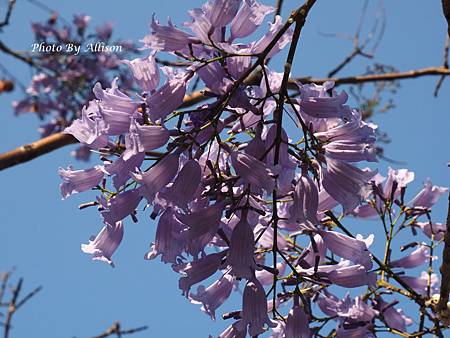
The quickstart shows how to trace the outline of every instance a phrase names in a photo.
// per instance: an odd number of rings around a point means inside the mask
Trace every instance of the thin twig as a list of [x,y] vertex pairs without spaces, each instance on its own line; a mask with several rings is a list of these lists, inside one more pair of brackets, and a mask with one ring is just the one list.
[[[448,59],[449,55],[450,37],[450,36],[447,36],[446,39],[444,47],[443,66],[443,68],[448,69],[449,67]],[[436,85],[434,93],[434,96],[437,97],[440,89],[445,78],[445,77],[443,74],[439,79]]]
[[115,335],[119,338],[123,335],[133,334],[139,332],[143,331],[148,329],[148,326],[144,326],[136,328],[124,330],[122,330],[119,322],[115,322],[113,325],[104,332],[99,335],[98,335],[91,338],[105,338],[110,336]]
[[23,279],[21,278],[16,286],[13,290],[11,301],[9,302],[8,309],[6,316],[6,319],[4,325],[4,333],[3,338],[8,338],[11,326],[11,322],[14,314],[16,310],[16,303],[23,283]]
[[16,306],[16,310],[17,310],[27,302],[39,292],[42,290],[42,286],[39,286],[30,292],[22,299],[18,302],[17,302]]
[[375,21],[373,27],[371,31],[365,39],[361,43],[360,36],[366,15],[369,2],[370,1],[366,0],[363,5],[360,16],[355,33],[353,37],[353,49],[335,68],[328,72],[328,77],[333,77],[347,65],[351,62],[358,56],[362,56],[368,58],[373,58],[373,54],[375,51],[384,33],[385,22],[383,14],[383,19],[381,28],[370,53],[365,51],[365,49],[376,35],[377,30],[378,26],[378,17]]
[[[308,0],[304,5],[302,10],[296,18],[292,40],[284,68],[284,72],[280,88],[277,106],[274,112],[274,117],[276,128],[274,159],[274,166],[277,166],[279,162],[282,139],[283,110],[285,99],[288,93],[288,83],[295,54],[302,29],[306,21],[307,15],[317,0]],[[274,188],[273,193],[273,198],[272,202],[273,206],[272,210],[273,214],[273,249],[273,267],[275,270],[277,265],[278,241],[278,225],[279,219],[277,207],[277,188]],[[276,317],[276,298],[277,294],[276,290],[277,284],[277,277],[274,273],[273,282],[273,316]]]
[[3,28],[3,27],[7,26],[9,23],[16,0],[9,0],[8,2],[8,6],[6,14],[4,19],[1,23],[0,21],[0,32]]
[[275,21],[276,16],[280,15],[281,13],[283,2],[283,0],[277,0],[275,8],[274,19]]
[[29,65],[34,67],[39,68],[39,66],[35,63],[31,57],[27,57],[22,55],[22,54],[11,49],[7,46],[1,41],[0,42],[0,51],[4,52],[4,53],[9,55]]

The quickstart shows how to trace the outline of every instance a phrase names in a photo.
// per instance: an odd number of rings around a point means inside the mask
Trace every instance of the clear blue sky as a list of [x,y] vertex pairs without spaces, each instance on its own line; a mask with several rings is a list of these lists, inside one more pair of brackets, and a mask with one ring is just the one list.
[[[43,285],[44,290],[16,315],[12,337],[87,337],[101,332],[116,320],[120,320],[126,328],[147,324],[151,330],[134,337],[207,337],[209,333],[216,335],[228,324],[219,319],[214,323],[194,305],[190,304],[179,294],[177,275],[169,267],[157,261],[144,261],[143,256],[154,237],[155,223],[151,221],[134,224],[127,221],[124,241],[114,257],[117,267],[113,269],[105,264],[91,261],[90,257],[80,251],[80,244],[84,242],[101,227],[101,221],[95,210],[77,211],[77,205],[88,200],[89,194],[77,195],[66,201],[61,201],[57,168],[71,163],[80,167],[69,155],[69,148],[64,148],[28,163],[0,172],[0,183],[2,190],[0,197],[0,269],[18,266],[17,276],[25,276],[25,288],[29,290],[38,285]],[[424,179],[429,176],[437,185],[449,185],[450,170],[445,164],[450,161],[449,138],[450,116],[450,78],[445,82],[437,99],[432,96],[436,76],[402,81],[395,99],[396,108],[386,114],[378,116],[374,119],[393,141],[386,148],[386,156],[406,163],[407,167],[415,171],[416,179],[409,194],[419,190]],[[386,2],[387,31],[376,55],[378,62],[393,65],[401,70],[440,65],[442,61],[442,47],[446,30],[439,1],[398,0]],[[303,32],[293,71],[294,75],[309,75],[322,76],[352,50],[351,42],[327,38],[318,32],[339,32],[353,34],[363,2],[359,0],[319,0],[314,8]],[[166,0],[162,1],[137,0],[131,1],[89,0],[69,1],[41,0],[67,18],[74,13],[88,13],[96,24],[108,21],[115,22],[115,36],[137,40],[147,34],[149,19],[154,11],[161,20],[170,15],[177,24],[186,21],[188,8],[201,5],[201,1]],[[1,152],[38,138],[36,117],[30,114],[17,118],[13,116],[11,102],[18,94],[0,95],[0,116]],[[26,50],[31,42],[30,22],[46,18],[47,14],[24,0],[18,0],[12,19],[12,23],[1,36],[13,49]],[[0,62],[26,82],[29,77],[29,70],[0,53]],[[365,60],[358,59],[340,75],[358,74],[365,71]],[[446,204],[444,197],[434,210],[433,219],[444,222]],[[357,222],[358,231],[365,234],[375,231],[375,223]],[[298,5],[299,1],[285,1],[283,15]],[[240,305],[233,301],[221,310],[234,310]],[[271,64],[281,72],[281,58]],[[383,174],[389,164],[381,162],[379,168]],[[377,242],[375,248],[381,247],[383,243]]]

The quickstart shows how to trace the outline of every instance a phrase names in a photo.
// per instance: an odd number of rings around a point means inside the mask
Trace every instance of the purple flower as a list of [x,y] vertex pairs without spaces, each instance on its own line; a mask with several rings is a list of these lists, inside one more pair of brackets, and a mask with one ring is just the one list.
[[290,209],[291,221],[297,222],[303,230],[312,230],[316,229],[316,225],[319,223],[317,217],[318,204],[319,198],[317,186],[307,174],[302,174],[299,179],[295,188],[293,203]]
[[168,207],[160,217],[156,231],[155,242],[151,248],[152,250],[145,255],[145,258],[150,260],[155,258],[159,255],[161,255],[161,261],[165,263],[177,263],[177,259],[181,254],[185,246],[185,241],[182,234],[183,226],[175,217],[172,209]]
[[91,154],[91,150],[88,146],[84,145],[82,145],[78,147],[74,150],[70,152],[71,156],[76,157],[74,158],[80,161],[88,162],[90,158]]
[[366,197],[369,192],[368,186],[368,182],[376,173],[376,171],[363,171],[352,165],[343,161],[327,159],[327,169],[323,171],[323,178],[322,182],[323,186],[330,195],[334,199],[343,205],[344,211],[347,212],[354,210],[362,200]]
[[73,194],[85,191],[91,189],[100,184],[104,174],[101,166],[96,166],[92,168],[83,170],[73,170],[73,166],[69,166],[66,170],[62,168],[59,168],[58,172],[63,181],[60,185],[61,195],[62,193],[63,198],[66,198]]
[[[192,22],[187,22],[183,25],[187,27],[204,43],[209,45],[212,41],[217,42],[221,41],[221,30],[215,30],[211,23],[207,12],[209,8],[209,4],[207,3],[200,8],[195,8],[188,11],[189,15],[192,19]],[[193,45],[194,55],[196,45]]]
[[[259,282],[263,285],[270,285],[273,283],[274,275],[273,273],[268,271],[264,269],[263,269],[259,271],[256,271],[255,275]],[[279,262],[278,262],[276,266],[276,268],[278,271],[277,277],[279,277],[283,275],[286,267],[285,263]]]
[[225,26],[232,21],[238,11],[241,0],[210,0],[205,6],[205,11],[210,22],[212,26],[216,28],[220,28]]
[[201,284],[197,289],[197,294],[191,294],[190,297],[192,303],[197,304],[202,304],[201,310],[208,314],[215,321],[215,313],[216,309],[220,307],[229,297],[233,288],[234,282],[233,284],[234,278],[228,274],[221,277],[212,284],[206,288]]
[[294,304],[293,308],[289,312],[285,328],[285,338],[310,338],[311,336],[309,328],[309,321],[307,316],[302,307],[298,304],[298,296],[294,298]]
[[226,93],[229,86],[230,82],[226,81],[227,76],[221,65],[217,61],[208,64],[208,65],[201,67],[197,70],[197,73],[201,79],[205,84],[212,92],[217,94],[222,95]]
[[99,101],[99,112],[105,124],[106,132],[109,135],[118,135],[125,133],[129,130],[132,114],[136,111],[138,104],[134,102],[125,94],[120,91],[117,84],[119,78],[115,78],[111,84],[111,88],[104,90],[99,82],[95,84],[93,91],[96,97]]
[[188,160],[184,165],[176,177],[173,183],[167,190],[160,193],[160,196],[181,208],[186,208],[187,204],[192,201],[201,181],[201,168],[196,160]]
[[331,142],[352,144],[371,145],[376,141],[376,130],[377,126],[373,124],[368,124],[363,121],[361,111],[354,109],[350,109],[346,106],[342,106],[346,108],[342,112],[342,119],[328,119],[319,127],[319,131],[314,134],[319,140],[325,143]]
[[356,144],[349,142],[344,142],[334,141],[324,145],[323,148],[327,157],[332,159],[353,162],[367,161],[372,162],[377,162],[376,154],[376,150],[373,144]]
[[85,29],[87,26],[91,19],[91,17],[87,15],[81,14],[75,14],[74,17],[73,22],[78,29]]
[[428,287],[428,283],[430,282],[431,289],[432,291],[434,287],[439,281],[439,279],[437,275],[433,273],[429,279],[428,272],[422,271],[421,276],[419,277],[408,276],[402,275],[400,277],[405,283],[415,291],[421,295],[426,295]]
[[407,185],[413,181],[415,176],[414,172],[410,171],[406,169],[392,169],[390,166],[388,169],[388,176],[383,188],[384,197],[390,198],[391,194],[391,191],[393,187],[393,183],[396,182],[397,188],[395,192],[394,191],[394,196],[396,195],[395,193],[399,193],[401,188],[405,188]]
[[138,205],[142,198],[139,189],[133,189],[120,193],[114,197],[109,200],[106,205],[106,210],[100,212],[102,215],[106,224],[114,224],[119,221],[123,219],[129,215],[134,213]]
[[[280,30],[282,28],[283,24],[281,16],[277,15],[274,22],[269,24],[269,31],[253,45],[252,49],[252,53],[258,54],[263,52],[268,46],[272,41],[276,35]],[[288,31],[283,34],[283,35],[272,48],[267,57],[267,58],[271,58],[280,51],[291,41],[293,32],[290,28]]]
[[303,85],[299,85],[300,95],[299,103],[302,112],[312,117],[319,118],[341,118],[348,115],[348,111],[344,105],[348,99],[348,95],[343,91],[337,96],[335,92],[333,96],[328,95],[328,91],[333,87],[334,83],[328,82],[323,85],[309,84]]
[[424,187],[413,199],[410,203],[413,207],[430,208],[437,202],[441,195],[442,195],[448,191],[449,188],[432,185],[431,179],[427,179],[424,183]]
[[250,155],[240,152],[230,152],[231,160],[233,167],[238,175],[242,178],[248,183],[258,188],[263,188],[267,191],[272,191],[274,186],[274,179],[270,176],[272,173],[268,167],[262,162]]
[[136,172],[137,168],[139,168],[143,162],[145,155],[144,153],[137,153],[136,155],[130,156],[128,160],[124,160],[124,153],[117,159],[111,163],[105,164],[104,168],[104,172],[113,177],[113,183],[115,188],[118,189],[122,186],[131,178],[132,174]]
[[446,225],[442,223],[432,223],[430,226],[430,222],[416,222],[415,225],[419,226],[427,237],[431,238],[433,233],[434,233],[435,237],[435,240],[440,241],[444,239],[444,237],[446,230]]
[[[271,248],[273,244],[274,236],[274,229],[268,224],[259,224],[255,227],[254,232],[256,237],[260,237],[258,243],[261,247],[266,248]],[[279,249],[285,249],[289,247],[289,244],[284,237],[280,234],[278,234],[277,239],[277,245]],[[263,232],[261,236],[259,235]]]
[[219,336],[218,338],[245,338],[246,336],[246,331],[242,330],[240,330],[236,327],[240,327],[240,323],[242,323],[242,320],[239,320],[234,323],[226,328]]
[[180,30],[174,26],[169,18],[168,22],[168,26],[163,26],[159,24],[159,21],[155,20],[155,14],[153,14],[152,21],[150,26],[152,31],[150,35],[145,36],[142,40],[146,48],[170,52],[178,51],[182,51],[188,47],[188,45],[192,40],[192,36]]
[[[279,147],[279,156],[278,164],[273,167],[273,171],[277,171],[278,175],[277,184],[278,182],[278,191],[286,193],[290,192],[292,189],[292,182],[295,176],[296,162],[292,160],[288,152],[288,142],[289,142],[287,134],[283,128],[281,130],[281,143]],[[265,135],[265,149],[271,149],[266,156],[266,161],[265,161],[268,166],[273,166],[275,162],[274,160],[275,154],[275,145],[277,131],[277,127],[274,123],[267,131]]]
[[127,64],[130,68],[133,74],[133,77],[137,85],[144,91],[148,92],[152,92],[156,89],[159,84],[160,80],[160,76],[158,67],[156,63],[156,52],[151,52],[147,58],[137,58],[130,61],[128,60],[123,60],[123,63]]
[[380,296],[376,300],[376,307],[380,312],[383,316],[384,320],[389,327],[397,330],[402,332],[406,332],[406,326],[412,325],[413,322],[412,319],[404,315],[402,309],[395,309],[394,305],[398,302],[386,303]]
[[334,209],[339,204],[336,200],[332,198],[328,192],[324,189],[321,189],[319,193],[319,197],[318,212],[322,214],[325,211]]
[[270,14],[274,11],[274,7],[267,6],[260,3],[255,0],[245,0],[236,15],[231,22],[231,26],[230,30],[231,34],[229,41],[232,41],[237,38],[242,38],[247,36],[253,33],[262,23],[266,15]]
[[166,156],[147,171],[138,173],[132,175],[137,182],[143,185],[143,194],[151,204],[152,200],[153,201],[155,194],[172,181],[178,170],[179,156],[174,154],[170,154]]
[[169,66],[164,69],[168,79],[164,85],[151,95],[147,97],[147,102],[149,109],[149,115],[152,121],[155,122],[171,113],[182,104],[186,92],[187,80],[188,80],[186,74],[174,72]]
[[[235,79],[239,79],[251,66],[252,62],[252,58],[249,56],[233,56],[226,59],[227,64],[227,68],[231,76]],[[250,48],[241,48],[236,52],[242,54],[246,54],[250,53]],[[257,121],[259,117],[251,113],[246,113],[243,118],[246,119],[249,114],[253,115]],[[245,123],[246,125],[251,126],[251,123]]]
[[397,260],[391,261],[390,265],[392,266],[390,267],[410,268],[414,268],[419,266],[423,264],[429,260],[430,256],[429,250],[425,244],[423,244],[418,246],[418,248],[408,255],[404,257]]
[[[365,285],[375,285],[376,281],[376,277],[375,273],[371,272],[367,272],[366,268],[359,264],[351,265],[349,260],[345,260],[336,265],[319,265],[317,269],[318,275],[325,277],[333,284],[348,288],[353,288]],[[315,266],[306,270],[300,271],[308,275],[312,275],[315,271]]]
[[371,269],[373,265],[370,253],[367,248],[366,244],[363,240],[359,240],[334,231],[326,231],[320,230],[318,232],[323,239],[325,246],[331,251],[337,255],[343,258],[351,261],[357,264],[363,265],[367,270]]
[[352,265],[340,268],[330,272],[327,276],[332,283],[344,287],[349,288],[353,288],[365,285],[374,286],[376,282],[376,274],[372,272],[367,272],[364,266],[358,264],[356,265]]
[[103,118],[99,112],[98,102],[92,101],[88,103],[88,107],[83,107],[80,119],[75,120],[71,125],[64,130],[64,132],[72,135],[83,144],[85,144],[91,148],[100,148],[106,146],[108,143],[108,137],[104,134],[106,131],[106,127]]
[[108,22],[104,24],[103,25],[96,28],[96,34],[99,41],[107,40],[110,39],[110,38],[112,34],[113,24],[109,22]]
[[363,301],[361,297],[356,297],[351,303],[351,305],[346,308],[341,308],[339,312],[339,316],[347,318],[357,322],[367,322],[365,323],[371,322],[376,315],[378,315],[378,311],[374,309],[365,302]]
[[374,337],[369,330],[372,326],[372,324],[362,323],[349,323],[345,322],[338,326],[338,327],[336,331],[336,337],[339,338],[370,338]]
[[193,285],[202,281],[213,275],[217,271],[226,252],[222,252],[211,254],[199,259],[189,263],[174,267],[175,271],[183,274],[185,276],[180,278],[179,283],[179,287],[183,292],[183,294],[188,295],[190,289]]
[[378,315],[378,311],[373,308],[363,301],[361,297],[350,298],[348,294],[342,299],[340,299],[326,291],[323,293],[325,297],[319,297],[317,302],[321,310],[328,316],[336,317],[340,324],[337,329],[337,337],[344,338],[352,337],[353,338],[362,338],[373,337],[369,330],[371,328],[373,319]]
[[316,302],[322,312],[326,315],[332,317],[338,316],[339,309],[342,304],[345,300],[346,299],[341,299],[332,294],[325,289],[322,293],[320,293],[316,300]]
[[319,234],[315,234],[311,240],[314,241],[314,246],[312,242],[304,249],[301,260],[307,263],[310,267],[314,267],[317,260],[320,265],[325,261],[326,247],[322,238]]
[[132,119],[129,132],[125,137],[125,141],[126,149],[123,155],[123,159],[126,161],[132,156],[143,152],[159,148],[166,144],[169,138],[169,131],[165,127],[156,125],[139,125],[136,120]]
[[122,222],[118,222],[112,225],[105,225],[97,236],[92,236],[89,241],[89,244],[81,244],[81,250],[86,253],[93,255],[93,260],[98,260],[106,262],[114,268],[114,264],[111,260],[112,256],[120,244],[122,240],[123,236],[123,226]]
[[224,205],[221,203],[216,203],[200,210],[192,212],[188,214],[177,214],[176,216],[179,221],[188,226],[186,233],[187,237],[192,240],[198,240],[202,236],[208,233],[216,233],[218,229],[220,224],[221,216],[223,212]]
[[226,264],[231,267],[231,273],[238,278],[245,278],[250,281],[253,278],[255,269],[258,268],[254,259],[254,249],[255,243],[254,234],[250,225],[247,220],[247,213],[244,211],[241,218],[233,230],[230,241],[230,247],[227,255]]
[[253,337],[261,334],[265,332],[264,326],[267,324],[270,327],[276,327],[276,323],[270,320],[267,313],[268,312],[266,296],[264,289],[260,283],[256,280],[252,280],[247,283],[243,293],[243,304],[241,314],[242,321],[236,323],[236,326],[239,331],[247,331],[247,324],[248,326],[248,334]]

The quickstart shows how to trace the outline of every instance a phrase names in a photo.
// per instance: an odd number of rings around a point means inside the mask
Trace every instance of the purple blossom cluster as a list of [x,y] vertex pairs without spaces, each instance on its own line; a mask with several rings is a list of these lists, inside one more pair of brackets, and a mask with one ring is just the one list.
[[[97,82],[105,86],[111,82],[112,75],[120,78],[123,90],[133,90],[133,81],[126,67],[120,67],[123,59],[139,52],[132,41],[112,41],[113,25],[109,23],[96,27],[94,32],[90,32],[89,27],[90,17],[82,14],[74,16],[73,21],[69,23],[54,14],[50,19],[43,23],[39,22],[31,23],[35,38],[30,58],[34,74],[29,85],[26,89],[24,98],[13,102],[13,107],[16,115],[32,112],[36,114],[43,123],[38,130],[42,137],[62,131],[81,115],[81,107],[93,99],[92,84]],[[93,51],[85,52],[86,46],[100,44],[110,44],[121,46],[119,51],[109,52]],[[87,147],[81,147],[74,153],[79,160],[87,160],[90,153]],[[79,48],[75,54],[75,47]]]
[[[100,154],[101,164],[85,170],[60,169],[62,197],[93,189],[99,193],[96,199],[80,207],[97,206],[105,226],[81,250],[113,266],[112,256],[120,244],[128,219],[145,221],[145,213],[157,221],[156,234],[145,260],[158,257],[180,275],[179,287],[183,295],[214,320],[218,308],[237,290],[242,290],[242,308],[222,316],[235,321],[218,337],[223,338],[258,336],[270,330],[271,337],[374,337],[379,332],[405,332],[413,322],[399,306],[399,298],[406,298],[421,309],[430,333],[440,328],[426,302],[434,293],[438,277],[431,272],[434,248],[441,242],[445,226],[431,222],[430,209],[447,189],[426,181],[423,189],[408,203],[403,202],[407,186],[415,175],[406,169],[390,169],[386,178],[361,163],[377,161],[375,151],[376,125],[363,121],[361,112],[347,105],[347,93],[334,90],[331,81],[322,85],[297,83],[295,90],[288,91],[283,84],[283,74],[269,69],[268,61],[292,41],[292,32],[278,15],[263,36],[251,42],[239,42],[254,33],[273,9],[254,0],[213,0],[189,12],[191,20],[181,30],[171,22],[162,25],[153,15],[150,34],[142,39],[149,56],[126,61],[139,91],[130,96],[119,88],[120,80],[114,79],[108,89],[98,82],[93,89],[95,97],[82,110],[81,117],[65,130],[90,149]],[[375,236],[353,235],[342,223],[345,216],[361,218],[379,217],[387,239],[384,257],[370,250]],[[405,229],[422,232],[429,241],[406,243],[402,249],[414,251],[397,259],[391,259],[394,238]],[[183,109],[183,98],[197,79],[205,85],[204,95],[210,100],[192,109]],[[184,67],[157,66],[156,55],[164,52],[181,59]],[[365,290],[358,296],[342,295],[347,289]],[[262,75],[251,83],[244,82],[254,71]],[[291,124],[278,118],[280,111],[290,118]],[[423,273],[414,273],[414,268],[423,268]]]

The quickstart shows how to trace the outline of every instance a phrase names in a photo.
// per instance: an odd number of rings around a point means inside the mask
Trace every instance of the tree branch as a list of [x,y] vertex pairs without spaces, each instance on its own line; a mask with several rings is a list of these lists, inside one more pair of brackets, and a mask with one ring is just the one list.
[[447,22],[448,28],[448,35],[450,38],[450,0],[442,0],[442,4],[443,12]]
[[12,81],[8,80],[0,80],[0,94],[4,92],[9,92],[13,91],[14,87],[14,83]]
[[335,78],[332,77],[328,78],[316,78],[310,77],[290,78],[290,88],[293,90],[295,82],[307,83],[311,83],[322,84],[327,81],[334,81],[335,85],[350,84],[357,84],[371,82],[390,81],[408,79],[431,75],[439,75],[450,76],[450,70],[443,67],[429,67],[420,69],[403,72],[395,72],[391,73],[375,74],[354,76]]
[[[295,90],[298,82],[322,84],[327,81],[334,81],[336,85],[351,84],[357,84],[370,82],[389,81],[408,79],[431,75],[450,76],[450,70],[442,67],[431,67],[403,72],[364,75],[336,78],[318,78],[310,77],[290,78],[288,84],[288,88]],[[0,154],[0,171],[16,165],[27,162],[35,158],[68,145],[79,142],[71,135],[63,133],[57,133],[32,143],[25,145],[19,147],[6,153]],[[184,102],[180,108],[190,107],[207,99],[202,89],[185,96]],[[254,78],[250,75],[245,83],[248,83]]]
[[[450,36],[449,34],[446,38],[446,40],[444,46],[443,59],[443,63],[442,67],[446,69],[449,69],[449,65],[448,61],[450,44]],[[434,93],[434,96],[437,97],[439,93],[439,91],[444,81],[445,77],[445,75],[442,75],[439,79],[436,85]]]
[[123,335],[132,334],[142,331],[146,330],[149,328],[146,326],[124,330],[122,330],[119,322],[115,322],[111,327],[101,334],[94,337],[92,338],[105,338],[110,336],[115,335],[119,338]]
[[12,292],[13,292],[11,300],[9,303],[8,307],[8,311],[6,316],[6,320],[4,324],[4,333],[3,338],[8,338],[11,326],[12,317],[16,310],[16,303],[23,283],[23,279],[21,277],[18,282],[17,286],[14,288]]
[[447,305],[449,300],[450,286],[450,193],[449,195],[449,202],[447,220],[446,227],[446,231],[444,237],[444,247],[442,257],[442,264],[440,270],[442,276],[441,280],[440,295],[439,301],[437,305],[437,312],[448,312]]
[[61,148],[67,145],[76,143],[79,141],[72,136],[73,135],[62,133],[56,133],[32,143],[21,146],[15,149],[0,155],[0,170],[2,170],[31,160],[35,158],[53,151],[54,150]]
[[6,14],[3,21],[1,22],[0,23],[0,32],[3,28],[3,27],[7,26],[9,23],[16,0],[9,0],[8,4],[8,8],[6,12]]

